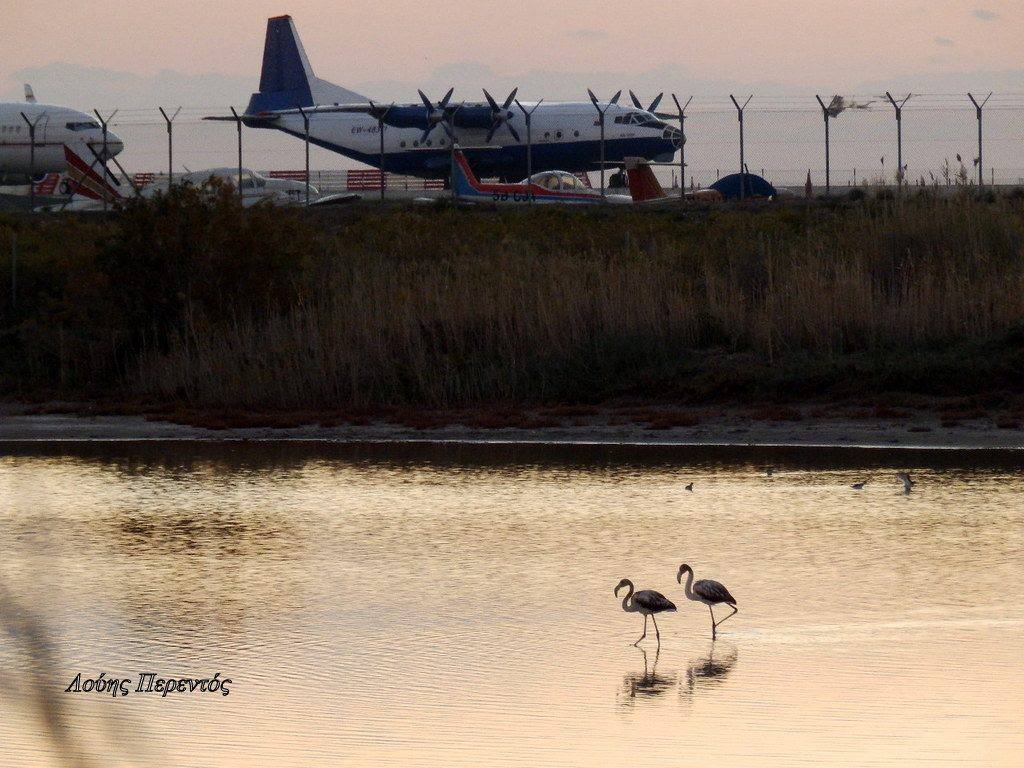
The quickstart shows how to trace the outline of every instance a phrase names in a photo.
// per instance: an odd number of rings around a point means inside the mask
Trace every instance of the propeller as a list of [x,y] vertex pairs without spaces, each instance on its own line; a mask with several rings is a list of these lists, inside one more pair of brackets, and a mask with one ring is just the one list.
[[[606,106],[606,108],[617,104],[622,93],[620,89],[609,101]],[[593,104],[600,110],[600,103],[593,91],[588,88],[587,92]]]
[[450,117],[458,110],[460,105],[450,109],[449,103],[455,88],[450,88],[443,98],[435,106],[421,89],[418,93],[427,111],[426,116],[426,127],[421,138],[421,143],[426,141],[435,126],[441,124],[448,136],[454,140],[455,137],[448,122]]
[[663,92],[658,94],[658,96],[651,102],[649,106],[645,109],[636,95],[631,89],[629,92],[632,102],[637,109],[644,110],[653,114],[655,113],[663,97]]
[[517,86],[511,92],[502,105],[499,105],[487,90],[483,88],[483,92],[491,110],[492,118],[491,124],[485,142],[490,143],[496,131],[503,125],[507,127],[510,133],[517,143],[521,141],[518,133],[511,123],[510,120],[513,115],[510,107],[515,100],[518,90]]

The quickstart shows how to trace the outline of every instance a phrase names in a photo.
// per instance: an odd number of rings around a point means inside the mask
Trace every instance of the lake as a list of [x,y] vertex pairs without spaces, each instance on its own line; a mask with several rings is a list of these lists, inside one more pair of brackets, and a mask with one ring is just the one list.
[[[9,632],[0,632],[0,764],[13,766],[90,765],[232,766],[720,766],[1020,765],[1024,748],[1024,481],[1020,453],[444,445],[328,445],[255,443],[109,444],[0,447],[0,599]],[[683,561],[730,588],[740,607],[712,643],[707,607],[687,601],[674,576]],[[669,596],[680,610],[660,617],[661,645],[652,633],[635,649],[643,619],[623,612],[612,588],[624,577]],[[162,678],[231,678],[230,693],[138,693],[134,683],[146,671]],[[133,681],[129,696],[64,691],[78,674],[95,679],[100,674]],[[906,496],[895,471],[911,470],[918,484]]]

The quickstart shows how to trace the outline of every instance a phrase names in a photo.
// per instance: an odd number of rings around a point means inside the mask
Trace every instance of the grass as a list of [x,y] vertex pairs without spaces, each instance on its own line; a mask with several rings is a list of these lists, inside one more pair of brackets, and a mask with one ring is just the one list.
[[[392,408],[409,412],[487,409],[471,419],[476,425],[553,424],[594,414],[595,404],[618,400],[684,404],[756,400],[764,419],[802,419],[793,403],[819,397],[881,401],[895,393],[926,397],[989,397],[989,407],[1018,408],[1024,383],[1024,202],[1015,199],[977,200],[965,196],[949,200],[919,199],[687,213],[564,209],[495,211],[364,209],[312,217],[300,211],[236,211],[229,198],[210,205],[188,198],[138,205],[119,218],[0,221],[0,244],[14,227],[25,246],[20,272],[24,294],[16,310],[0,305],[7,322],[0,334],[0,385],[7,395],[107,396],[149,400],[207,411],[329,413]],[[650,420],[653,429],[697,423],[684,409]],[[546,406],[524,418],[522,406]]]

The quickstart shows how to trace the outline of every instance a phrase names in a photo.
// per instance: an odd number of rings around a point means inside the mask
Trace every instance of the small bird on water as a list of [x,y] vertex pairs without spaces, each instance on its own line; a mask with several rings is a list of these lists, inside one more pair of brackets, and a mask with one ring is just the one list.
[[769,477],[773,477],[775,470],[776,469],[772,466],[768,466],[766,470],[766,476]]
[[641,613],[644,617],[644,627],[643,634],[632,644],[636,646],[646,637],[647,621],[648,615],[654,623],[657,639],[660,645],[660,633],[654,615],[663,612],[676,612],[676,606],[661,593],[651,590],[642,590],[636,593],[633,582],[628,579],[622,579],[616,587],[614,593],[617,598],[621,589],[628,587],[628,591],[622,601],[622,610],[628,613]]
[[861,490],[865,487],[866,483],[866,481],[861,482],[855,483],[851,485],[851,488],[855,490]]
[[[677,575],[677,582],[681,584],[683,573],[688,574],[685,586],[685,595],[689,600],[702,603],[708,606],[712,622],[712,640],[716,639],[717,631],[717,626],[738,612],[736,601],[725,586],[717,581],[704,579],[694,582],[694,574],[692,568],[684,563],[679,568]],[[726,604],[732,608],[734,612],[719,621],[716,621],[712,606],[716,604]]]
[[908,472],[901,471],[896,473],[898,478],[903,484],[905,494],[909,495],[913,486],[917,484],[911,477]]
[[692,492],[693,490],[694,483],[690,482],[689,484],[685,486],[685,490]]

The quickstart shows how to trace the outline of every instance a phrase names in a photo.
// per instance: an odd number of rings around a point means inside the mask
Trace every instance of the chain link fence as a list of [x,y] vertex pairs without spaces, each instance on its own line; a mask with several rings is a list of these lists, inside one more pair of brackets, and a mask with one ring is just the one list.
[[[804,187],[809,174],[814,190],[825,189],[825,123],[822,110],[813,94],[794,96],[762,96],[754,95],[744,113],[746,170],[763,176],[779,187]],[[978,125],[976,109],[966,94],[913,94],[902,109],[904,181],[908,186],[925,185],[952,186],[978,183]],[[896,110],[883,94],[844,96],[845,103],[856,105],[830,117],[830,175],[832,188],[894,186],[898,183]],[[686,186],[704,187],[723,176],[740,171],[739,126],[736,109],[728,97],[718,99],[695,97],[686,112]],[[1024,93],[992,95],[984,108],[982,174],[985,185],[1024,186]],[[224,107],[184,107],[174,120],[174,173],[218,167],[233,167],[237,162],[237,135],[232,123],[203,122],[202,116],[228,113]],[[127,145],[120,159],[129,172],[167,173],[167,124],[157,108],[119,110],[109,125]],[[272,130],[243,129],[243,165],[263,172],[304,168],[304,142]],[[366,166],[312,145],[310,161],[314,174],[362,168]],[[657,172],[666,186],[679,184],[679,170],[661,166]],[[825,105],[833,97],[822,95]]]

